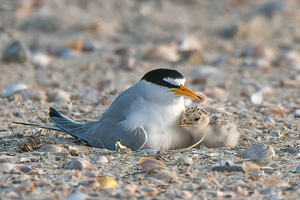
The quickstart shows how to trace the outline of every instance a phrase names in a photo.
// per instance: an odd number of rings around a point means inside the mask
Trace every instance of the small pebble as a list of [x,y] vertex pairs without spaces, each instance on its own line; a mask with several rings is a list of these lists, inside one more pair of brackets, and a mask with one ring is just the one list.
[[242,158],[247,159],[263,159],[270,158],[276,155],[274,149],[270,146],[266,145],[262,143],[258,143],[250,147],[246,150],[242,156]]
[[294,111],[294,117],[296,118],[300,118],[300,109],[298,109]]
[[178,164],[190,165],[193,164],[193,159],[188,156],[184,155],[183,155],[179,157],[176,162]]
[[296,168],[295,172],[298,174],[300,174],[300,166],[299,164]]
[[84,200],[89,199],[89,196],[87,194],[81,193],[76,193],[78,192],[74,193],[65,199],[66,200]]
[[75,159],[71,161],[71,163],[65,168],[70,169],[75,169],[80,170],[87,169],[91,169],[91,163],[88,161],[82,158],[75,158]]
[[280,131],[270,131],[268,135],[268,136],[273,137],[280,137],[281,135],[280,136]]
[[63,148],[59,146],[52,144],[45,144],[41,146],[40,145],[39,150],[42,152],[62,152]]
[[108,163],[108,161],[107,157],[104,156],[100,156],[98,157],[94,160],[95,162],[95,163],[99,164],[104,163]]
[[2,61],[7,62],[16,62],[23,63],[30,59],[30,51],[29,49],[23,42],[19,41],[15,41],[11,43],[10,43],[4,50],[2,54]]
[[186,189],[188,191],[195,191],[197,188],[198,187],[194,184],[192,183],[188,185]]
[[262,103],[263,99],[263,97],[262,92],[257,92],[253,94],[252,94],[250,98],[251,102],[255,105],[260,105]]

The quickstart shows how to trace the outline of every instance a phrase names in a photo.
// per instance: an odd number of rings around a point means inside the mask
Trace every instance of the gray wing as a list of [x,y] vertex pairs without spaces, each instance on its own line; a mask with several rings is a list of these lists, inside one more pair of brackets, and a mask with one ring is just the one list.
[[136,94],[136,90],[133,86],[124,92],[120,94],[116,100],[112,104],[109,108],[103,115],[99,121],[91,122],[85,123],[87,124],[78,123],[72,120],[61,114],[53,108],[50,108],[49,113],[50,118],[55,124],[55,125],[71,135],[81,139],[89,143],[92,147],[104,148],[112,150],[115,150],[115,144],[118,140],[122,140],[121,144],[126,146],[132,150],[138,150],[142,148],[147,141],[147,133],[143,127],[137,127],[135,130],[127,131],[125,127],[120,123],[131,113],[131,107],[135,105],[135,101],[140,97]]
[[131,108],[136,106],[135,102],[140,97],[136,93],[134,86],[124,92],[120,94],[116,100],[112,104],[109,108],[103,115],[97,124],[93,126],[85,125],[84,128],[88,132],[90,140],[89,142],[92,146],[99,147],[103,148],[103,146],[108,149],[115,149],[115,144],[118,140],[122,140],[121,144],[126,146],[132,150],[138,150],[142,148],[147,141],[147,133],[143,127],[138,127],[134,130],[128,131],[120,122],[124,121],[131,112]]
[[104,148],[112,150],[116,149],[115,145],[118,140],[121,140],[121,144],[129,148],[134,151],[142,149],[145,144],[147,141],[147,134],[144,128],[140,127],[129,133],[125,133],[120,126],[115,126],[111,125],[113,126],[97,126],[91,127],[95,130],[89,130],[92,132],[96,132],[96,133],[93,137],[92,136],[88,142],[91,146],[100,148]]

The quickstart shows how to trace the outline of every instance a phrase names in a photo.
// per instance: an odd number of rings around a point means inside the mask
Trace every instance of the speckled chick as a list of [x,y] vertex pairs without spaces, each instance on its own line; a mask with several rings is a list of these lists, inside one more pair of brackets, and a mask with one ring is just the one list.
[[197,107],[191,107],[187,108],[181,123],[180,122],[180,126],[185,128],[192,132],[195,140],[196,141],[200,140],[205,133],[205,137],[202,143],[203,145],[210,148],[223,147],[232,147],[236,146],[240,134],[237,129],[234,117],[231,116],[226,113],[221,111],[213,112],[209,112],[196,106]]

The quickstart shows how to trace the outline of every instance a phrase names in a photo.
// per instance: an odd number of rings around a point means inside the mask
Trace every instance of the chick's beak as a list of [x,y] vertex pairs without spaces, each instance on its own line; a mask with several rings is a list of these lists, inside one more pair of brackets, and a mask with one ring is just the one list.
[[194,93],[194,92],[183,85],[180,85],[180,88],[176,88],[171,90],[176,94],[182,95],[194,98],[202,100],[201,99],[201,97]]
[[186,127],[192,124],[193,123],[188,122],[185,120],[184,120],[178,124],[180,125],[178,126],[182,127]]

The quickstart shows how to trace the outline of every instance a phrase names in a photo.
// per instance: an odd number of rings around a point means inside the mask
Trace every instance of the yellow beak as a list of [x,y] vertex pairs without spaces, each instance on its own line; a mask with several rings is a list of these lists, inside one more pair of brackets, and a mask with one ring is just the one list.
[[172,89],[172,91],[176,94],[182,95],[194,98],[202,100],[201,99],[201,97],[194,93],[194,92],[183,85],[181,85],[180,88]]

